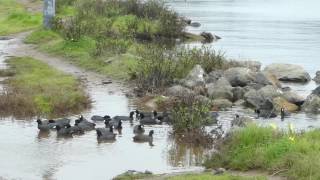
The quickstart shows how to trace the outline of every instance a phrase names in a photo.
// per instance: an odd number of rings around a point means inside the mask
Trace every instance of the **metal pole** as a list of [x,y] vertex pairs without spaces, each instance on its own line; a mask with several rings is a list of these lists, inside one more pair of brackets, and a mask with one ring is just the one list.
[[44,0],[43,15],[43,23],[44,27],[49,29],[52,28],[52,21],[55,15],[55,0]]

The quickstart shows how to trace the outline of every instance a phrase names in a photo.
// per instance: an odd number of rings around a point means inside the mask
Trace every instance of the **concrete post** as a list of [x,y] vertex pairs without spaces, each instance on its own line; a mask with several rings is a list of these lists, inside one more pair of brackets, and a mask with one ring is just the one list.
[[50,28],[48,29],[52,28],[52,21],[55,15],[55,0],[44,0],[43,17],[43,24],[45,28]]

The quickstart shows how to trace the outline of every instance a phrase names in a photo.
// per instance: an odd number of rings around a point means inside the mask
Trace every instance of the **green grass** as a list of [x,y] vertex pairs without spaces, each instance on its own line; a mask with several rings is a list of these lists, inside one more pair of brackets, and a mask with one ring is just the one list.
[[0,0],[0,35],[6,35],[20,32],[36,28],[40,26],[42,22],[42,15],[37,13],[37,14],[32,13],[27,11],[21,4],[19,4],[14,0]]
[[84,37],[77,41],[69,41],[65,40],[57,33],[53,31],[40,28],[28,35],[25,40],[26,43],[30,43],[38,45],[39,49],[44,52],[54,55],[62,56],[76,65],[82,68],[104,74],[114,78],[121,79],[129,79],[129,70],[136,66],[136,57],[129,52],[132,50],[128,50],[128,53],[119,53],[121,54],[108,53],[108,51],[104,52],[104,55],[100,56],[95,56],[94,53],[95,53],[96,41],[89,37]]
[[[104,74],[116,79],[123,79],[127,80],[136,78],[135,72],[144,68],[139,64],[145,64],[145,62],[139,63],[137,59],[141,55],[135,50],[138,48],[148,49],[147,44],[161,44],[159,38],[165,41],[173,40],[175,43],[175,38],[179,37],[183,39],[188,37],[192,39],[196,37],[184,32],[185,25],[179,20],[179,15],[172,11],[161,1],[156,0],[143,3],[137,0],[121,1],[105,1],[91,0],[89,1],[57,0],[57,17],[54,31],[46,30],[39,28],[30,34],[25,41],[27,43],[37,44],[42,51],[55,55],[61,56],[82,68]],[[181,67],[187,71],[191,68]],[[156,61],[158,57],[150,57]],[[64,27],[63,22],[69,25]],[[97,2],[101,6],[96,6]],[[160,49],[155,48],[157,52]]]
[[13,71],[15,75],[8,80],[7,85],[8,87],[6,92],[0,95],[1,102],[0,103],[0,108],[2,113],[7,113],[19,116],[32,116],[36,115],[49,116],[63,115],[78,112],[90,106],[89,98],[82,88],[77,80],[73,77],[65,74],[48,66],[48,65],[38,60],[27,57],[22,57],[20,58],[12,58],[8,60],[8,63],[11,71]]
[[132,174],[125,173],[123,174],[118,176],[113,180],[149,180],[153,179],[170,180],[266,180],[266,178],[264,177],[259,176],[255,177],[249,177],[235,176],[227,174],[219,175],[214,175],[211,173],[201,173],[191,174],[193,173],[187,174],[189,173],[178,175],[172,175],[174,176],[168,175],[155,175],[140,173],[132,175]]
[[155,176],[151,174],[140,173],[134,174],[128,173],[124,173],[122,174],[121,174],[117,176],[114,178],[112,179],[115,180],[130,180],[141,179],[145,179],[155,177]]
[[290,179],[309,179],[313,180],[320,179],[320,173],[318,170],[320,167],[320,130],[315,130],[301,134],[295,134],[290,129],[288,133],[281,132],[271,127],[259,127],[255,125],[251,125],[232,134],[231,138],[222,145],[221,148],[220,153],[215,155],[205,163],[205,166],[209,168],[214,167],[224,167],[239,170],[259,169],[274,172],[279,172]]
[[211,173],[202,173],[200,174],[190,174],[180,175],[172,177],[167,178],[167,180],[266,180],[266,178],[264,177],[245,177],[229,175],[228,174],[224,175],[214,175]]
[[50,42],[51,43],[58,42],[63,40],[60,36],[60,35],[53,31],[41,28],[39,29],[38,29],[29,34],[24,41],[25,41],[25,43],[35,44],[40,45],[45,45]]

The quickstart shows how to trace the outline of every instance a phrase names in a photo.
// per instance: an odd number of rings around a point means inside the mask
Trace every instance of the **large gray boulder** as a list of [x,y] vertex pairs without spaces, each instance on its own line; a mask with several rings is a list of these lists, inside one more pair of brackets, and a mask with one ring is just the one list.
[[292,82],[306,82],[310,81],[311,77],[310,76],[304,69],[302,66],[290,64],[282,64],[274,63],[276,64],[267,65],[269,66],[265,67],[264,72],[271,74],[276,76],[277,79],[281,81]]
[[261,104],[264,104],[262,103],[266,100],[260,95],[262,94],[259,94],[257,90],[253,89],[250,89],[249,91],[245,93],[244,98],[244,99],[248,105],[249,105],[255,108],[259,108]]
[[320,86],[317,87],[317,88],[312,91],[312,94],[319,96],[320,96]]
[[261,62],[257,61],[236,61],[238,65],[238,66],[243,67],[245,67],[251,69],[251,70],[256,72],[259,71],[260,71],[262,63],[261,65]]
[[256,83],[262,86],[270,85],[274,85],[273,84],[270,79],[266,76],[266,74],[262,72],[258,72],[257,74],[256,72],[254,79],[254,83]]
[[239,86],[243,87],[247,85],[255,80],[255,73],[250,70],[250,69],[242,67],[237,67],[235,68],[230,68],[227,70],[226,70],[224,74],[227,79],[233,87]]
[[296,93],[297,92],[291,91],[285,91],[283,94],[283,98],[287,100],[287,101],[296,105],[300,106],[304,103],[305,99],[306,98],[304,98]]
[[180,85],[175,85],[167,89],[166,93],[168,96],[177,97],[182,97],[195,96],[195,93],[191,90],[187,88]]
[[216,81],[222,77],[223,77],[224,71],[222,70],[217,70],[210,72],[205,78],[205,80],[207,84],[216,82]]
[[186,78],[181,80],[181,83],[185,86],[191,88],[198,86],[201,86],[205,84],[205,78],[204,80],[205,73],[204,69],[199,65],[196,65],[189,73]]
[[278,97],[282,95],[282,94],[281,90],[278,89],[271,85],[267,85],[269,86],[265,86],[259,90],[258,89],[258,93],[266,99],[268,98],[271,99],[275,99],[273,98]]
[[263,117],[269,118],[270,117],[274,117],[275,108],[274,106],[273,99],[282,95],[280,91],[273,86],[271,85],[269,85],[264,87],[259,90],[251,89],[246,93],[245,92],[244,99],[247,104],[255,108],[255,109],[259,109],[261,113],[260,116]]
[[244,95],[246,92],[246,90],[244,88],[240,87],[235,87],[232,89],[233,97],[232,101],[235,102],[239,100],[243,99]]
[[319,113],[320,111],[320,86],[319,86],[314,90],[312,92],[307,98],[302,106],[302,110],[306,112],[313,113]]
[[219,109],[223,109],[221,110],[226,109],[232,107],[233,104],[227,99],[216,99],[212,101],[213,108],[214,107]]
[[318,71],[317,70],[316,75],[313,79],[317,84],[320,84],[320,71]]
[[233,96],[232,87],[226,78],[223,77],[214,83],[211,83],[207,85],[207,92],[209,96],[210,97],[214,99],[224,99],[233,100]]
[[312,94],[308,96],[306,100],[302,106],[302,110],[309,113],[319,113],[320,111],[320,97],[314,94]]
[[268,96],[261,94],[260,89],[259,91],[252,89],[248,91],[244,96],[245,101],[250,105],[258,109],[263,107],[264,108],[268,109],[272,107],[273,106],[269,106],[269,102],[272,102],[273,96]]

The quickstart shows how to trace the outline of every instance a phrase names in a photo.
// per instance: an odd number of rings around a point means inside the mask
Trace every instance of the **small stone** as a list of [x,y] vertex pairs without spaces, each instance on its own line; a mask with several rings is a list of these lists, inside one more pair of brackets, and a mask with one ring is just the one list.
[[226,169],[222,168],[218,168],[214,170],[213,173],[215,175],[221,175],[225,173],[226,171]]
[[107,84],[111,84],[113,82],[109,80],[105,80],[107,81],[102,81],[102,84],[106,85]]
[[149,175],[153,174],[151,171],[147,170],[145,170],[144,174],[151,174]]
[[283,87],[280,89],[284,92],[291,91],[291,88],[289,87]]
[[198,22],[190,22],[189,26],[190,25],[192,27],[200,27],[202,25]]
[[3,41],[13,39],[11,37],[5,36],[0,36],[0,40],[2,41],[3,39]]
[[114,61],[110,60],[107,60],[106,59],[105,64],[110,64]]
[[126,97],[130,98],[134,97],[134,94],[130,92],[126,92],[125,95]]

